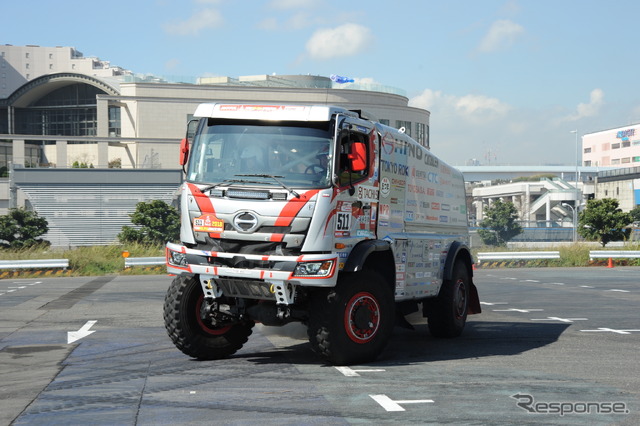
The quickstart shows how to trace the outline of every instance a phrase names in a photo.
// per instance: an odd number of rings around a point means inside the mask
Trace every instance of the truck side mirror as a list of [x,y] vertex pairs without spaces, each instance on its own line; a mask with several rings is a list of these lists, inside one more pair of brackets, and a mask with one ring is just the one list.
[[183,167],[187,162],[189,154],[189,143],[187,138],[183,138],[181,141],[180,145],[179,164]]
[[350,161],[351,165],[351,171],[357,172],[362,171],[366,169],[366,147],[365,143],[361,142],[353,142],[350,147],[350,151],[348,157]]

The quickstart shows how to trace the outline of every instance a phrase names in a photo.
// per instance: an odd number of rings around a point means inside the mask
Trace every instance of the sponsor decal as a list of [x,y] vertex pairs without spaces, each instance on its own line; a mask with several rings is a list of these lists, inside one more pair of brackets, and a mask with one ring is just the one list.
[[388,155],[392,153],[394,149],[394,142],[392,136],[388,133],[386,133],[382,139],[382,148],[384,153]]
[[193,219],[193,230],[196,232],[219,233],[224,231],[224,221],[218,218],[213,214],[208,213]]
[[357,187],[357,199],[362,201],[371,202],[376,202],[379,196],[378,192],[378,188],[369,186],[361,185]]
[[389,195],[390,191],[391,184],[389,178],[385,176],[385,177],[382,178],[380,185],[380,191],[383,197],[387,197]]
[[380,161],[381,170],[385,172],[392,173],[398,175],[405,176],[409,176],[409,168],[406,164],[402,164],[385,160]]

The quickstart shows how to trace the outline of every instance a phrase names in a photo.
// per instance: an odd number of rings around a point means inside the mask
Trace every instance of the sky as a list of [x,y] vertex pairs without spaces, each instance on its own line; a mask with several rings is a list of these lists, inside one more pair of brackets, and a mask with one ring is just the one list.
[[309,74],[330,77],[333,73],[362,82],[397,87],[407,94],[409,105],[430,110],[430,149],[451,165],[464,165],[473,158],[483,165],[575,165],[578,153],[575,129],[579,135],[640,123],[639,32],[636,27],[640,13],[640,2],[633,0],[376,0],[355,1],[309,0],[112,0],[108,2],[27,0],[2,2],[1,10],[0,44],[74,47],[88,57],[96,57],[136,73],[183,77]]

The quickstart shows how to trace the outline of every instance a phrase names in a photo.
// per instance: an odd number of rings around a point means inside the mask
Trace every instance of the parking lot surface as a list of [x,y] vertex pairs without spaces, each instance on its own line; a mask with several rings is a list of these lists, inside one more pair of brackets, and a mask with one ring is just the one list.
[[280,329],[257,325],[247,344],[231,358],[217,361],[195,361],[176,350],[166,334],[162,318],[163,297],[171,278],[166,276],[133,276],[0,280],[0,424],[267,424],[592,424],[640,425],[640,314],[640,268],[633,267],[484,269],[474,271],[484,313],[470,317],[463,335],[455,339],[432,339],[420,314],[409,317],[416,330],[398,328],[382,356],[375,363],[339,368],[322,363],[309,348],[304,327],[294,323]]

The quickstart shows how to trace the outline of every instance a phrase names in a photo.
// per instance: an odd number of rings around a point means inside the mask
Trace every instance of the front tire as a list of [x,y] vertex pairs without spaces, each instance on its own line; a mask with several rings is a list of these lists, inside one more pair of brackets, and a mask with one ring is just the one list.
[[339,278],[336,287],[327,291],[318,291],[312,299],[309,316],[308,333],[312,348],[322,357],[329,362],[336,365],[346,365],[373,361],[385,347],[392,333],[395,319],[394,313],[395,307],[393,292],[380,275],[370,271],[362,271],[357,273],[345,274]]
[[435,337],[449,338],[459,336],[462,332],[466,323],[469,303],[469,292],[471,284],[468,271],[465,265],[461,260],[457,260],[454,265],[453,274],[451,279],[444,282],[439,295],[432,306],[431,311],[428,316],[428,326],[431,334]]
[[164,321],[169,336],[177,348],[187,355],[202,360],[211,360],[225,358],[239,350],[247,341],[252,332],[255,322],[246,322],[220,326],[213,324],[210,319],[203,319],[201,315],[201,307],[204,300],[204,295],[199,281],[196,277],[178,276],[172,282],[165,297],[164,308]]

